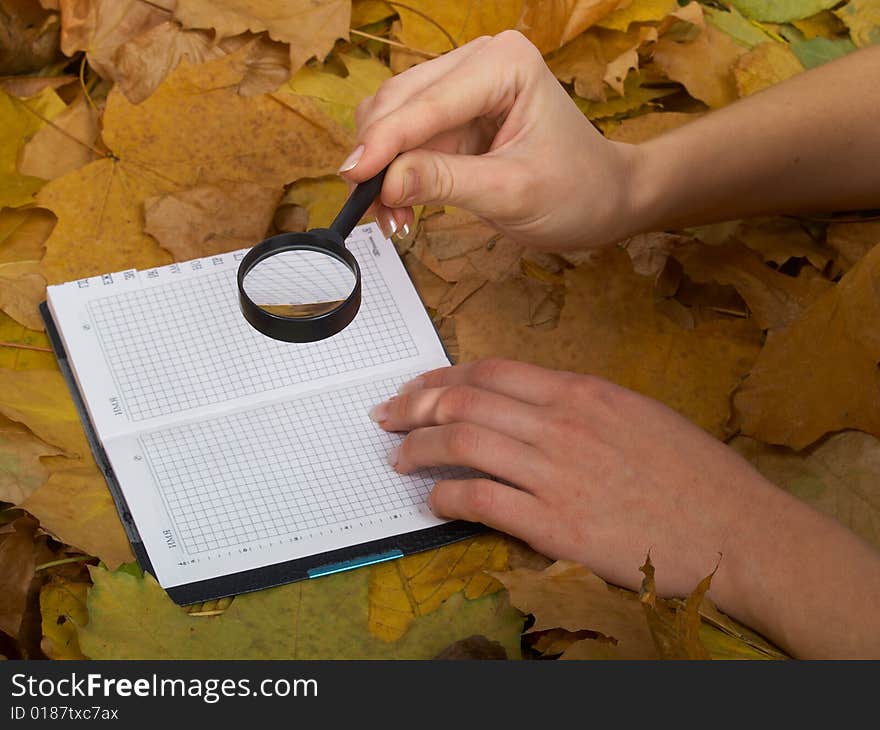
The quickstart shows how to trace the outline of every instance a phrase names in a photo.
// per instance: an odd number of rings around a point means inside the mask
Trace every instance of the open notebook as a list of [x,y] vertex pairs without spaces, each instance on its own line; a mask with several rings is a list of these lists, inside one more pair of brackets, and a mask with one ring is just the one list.
[[383,431],[367,418],[369,407],[394,394],[401,383],[421,372],[450,362],[392,244],[371,224],[356,228],[348,242],[363,271],[363,300],[357,319],[337,336],[312,344],[290,344],[269,339],[249,327],[238,309],[235,273],[245,250],[144,271],[125,271],[49,287],[43,314],[59,360],[76,399],[97,460],[105,474],[138,559],[178,603],[192,603],[375,562],[454,541],[477,532],[476,525],[438,520],[427,507],[426,498],[436,479],[463,474],[455,469],[425,469],[410,477],[397,474],[387,463],[387,454],[403,437]]

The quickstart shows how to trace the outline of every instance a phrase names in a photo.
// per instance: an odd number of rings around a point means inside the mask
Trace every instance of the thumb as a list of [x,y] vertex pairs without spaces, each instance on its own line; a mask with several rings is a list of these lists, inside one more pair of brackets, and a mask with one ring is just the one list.
[[382,203],[389,207],[397,208],[421,204],[448,204],[465,209],[490,220],[496,218],[508,207],[510,189],[517,184],[511,181],[510,171],[505,172],[509,166],[505,161],[490,154],[484,155],[451,154],[425,149],[418,149],[403,153],[391,164],[385,178],[381,196]]

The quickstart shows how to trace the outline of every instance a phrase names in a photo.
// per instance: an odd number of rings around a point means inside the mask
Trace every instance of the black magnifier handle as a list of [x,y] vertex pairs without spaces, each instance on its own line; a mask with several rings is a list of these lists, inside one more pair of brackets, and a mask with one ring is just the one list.
[[373,177],[357,185],[341,210],[329,227],[333,231],[339,235],[343,241],[346,239],[380,193],[388,167],[388,165]]

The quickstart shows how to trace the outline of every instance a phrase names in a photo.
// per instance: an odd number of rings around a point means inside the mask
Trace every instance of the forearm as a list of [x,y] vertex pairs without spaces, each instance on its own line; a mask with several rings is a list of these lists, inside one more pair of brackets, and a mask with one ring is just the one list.
[[880,208],[880,136],[875,115],[880,106],[880,47],[872,47],[804,73],[671,132],[634,147],[631,151],[630,212],[632,232],[667,229],[764,214]]
[[760,631],[798,658],[877,658],[880,651],[880,552],[837,523],[780,490],[768,490],[741,515],[751,515],[742,524],[738,537],[730,545],[731,553],[723,557],[713,588],[713,596],[721,607]]

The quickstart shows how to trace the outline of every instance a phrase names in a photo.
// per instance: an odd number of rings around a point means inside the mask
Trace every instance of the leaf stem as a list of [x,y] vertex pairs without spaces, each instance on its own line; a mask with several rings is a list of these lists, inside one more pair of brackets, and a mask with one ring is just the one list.
[[435,58],[442,54],[413,48],[399,42],[380,36],[355,29],[350,29],[349,33],[356,35],[403,49],[410,53],[423,56],[427,58]]
[[52,567],[94,559],[94,556],[86,555],[80,555],[47,562],[36,566],[34,570],[35,572]]
[[16,349],[20,349],[51,353],[54,351],[50,348],[48,348],[37,346],[27,345],[19,343],[0,341],[0,347],[6,347]]

